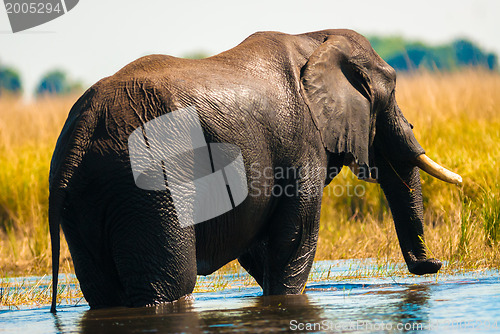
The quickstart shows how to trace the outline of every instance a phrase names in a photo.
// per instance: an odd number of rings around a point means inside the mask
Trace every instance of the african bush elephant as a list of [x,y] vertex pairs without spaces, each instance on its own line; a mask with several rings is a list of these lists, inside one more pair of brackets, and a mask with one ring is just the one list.
[[[350,30],[325,30],[297,35],[274,32],[256,32],[234,48],[205,59],[191,60],[162,55],[145,56],[129,64],[113,75],[97,82],[82,95],[72,108],[58,140],[52,159],[50,174],[49,218],[53,257],[54,299],[52,309],[55,313],[55,295],[59,262],[59,224],[65,234],[84,296],[92,308],[119,306],[140,306],[172,301],[192,292],[197,275],[208,275],[235,258],[253,276],[263,289],[264,295],[302,293],[314,258],[318,235],[322,190],[343,166],[356,165],[361,177],[376,179],[382,188],[391,208],[401,249],[410,272],[418,275],[438,272],[442,262],[427,258],[423,240],[423,209],[419,167],[442,180],[459,184],[462,178],[431,161],[413,135],[412,127],[404,117],[395,100],[395,71],[378,56],[364,37]],[[129,139],[136,129],[139,141],[148,124],[158,118],[194,106],[205,143],[226,143],[238,148],[244,165],[248,194],[235,208],[198,224],[181,226],[171,191],[145,189],[137,186],[130,155]],[[272,172],[283,168],[307,171],[274,178]],[[286,186],[289,192],[277,194],[268,190]],[[163,157],[158,171],[168,173]]]

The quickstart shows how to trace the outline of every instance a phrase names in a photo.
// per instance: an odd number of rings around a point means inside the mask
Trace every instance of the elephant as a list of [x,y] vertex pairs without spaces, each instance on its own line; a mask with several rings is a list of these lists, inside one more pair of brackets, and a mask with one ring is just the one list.
[[[368,40],[352,30],[334,29],[294,35],[277,32],[260,32],[253,34],[232,49],[204,59],[185,59],[164,55],[145,55],[91,86],[72,107],[56,144],[51,162],[49,180],[49,224],[52,249],[53,295],[52,312],[56,312],[56,297],[60,247],[60,225],[66,238],[83,294],[92,309],[120,306],[138,307],[173,301],[192,292],[198,275],[207,275],[236,259],[261,287],[264,295],[299,294],[303,292],[315,256],[323,190],[344,166],[351,166],[361,179],[376,181],[381,187],[389,204],[403,257],[410,272],[419,275],[436,273],[442,265],[440,261],[427,256],[423,236],[423,203],[419,169],[449,183],[460,184],[462,178],[431,160],[416,139],[395,98],[396,73],[372,48]],[[228,211],[195,224],[181,225],[168,178],[164,181],[165,189],[144,189],[137,185],[133,169],[129,141],[135,130],[140,135],[151,121],[191,107],[199,119],[198,126],[206,143],[225,143],[237,148],[241,156],[246,179],[247,197]],[[273,172],[280,170],[306,171],[277,176]],[[286,187],[287,192],[268,191]],[[159,171],[170,172],[163,164]],[[164,156],[160,163],[170,163]]]

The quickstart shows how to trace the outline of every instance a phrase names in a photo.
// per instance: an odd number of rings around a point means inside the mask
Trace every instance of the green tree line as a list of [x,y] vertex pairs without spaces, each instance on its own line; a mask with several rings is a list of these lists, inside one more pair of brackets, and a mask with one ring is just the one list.
[[398,71],[411,71],[416,69],[423,68],[433,71],[433,70],[448,71],[460,69],[462,67],[482,67],[491,70],[498,70],[498,58],[496,54],[486,52],[472,42],[466,39],[457,39],[450,43],[435,46],[431,46],[422,42],[408,41],[401,37],[376,37],[369,37],[370,42],[379,55],[390,65]]
[[[83,89],[83,85],[78,81],[71,80],[67,74],[62,70],[57,69],[48,72],[42,76],[38,83],[34,92],[35,96],[52,95],[62,95],[77,91],[81,91]],[[23,87],[20,72],[12,67],[4,66],[0,63],[0,96],[5,95],[20,95],[23,91]]]

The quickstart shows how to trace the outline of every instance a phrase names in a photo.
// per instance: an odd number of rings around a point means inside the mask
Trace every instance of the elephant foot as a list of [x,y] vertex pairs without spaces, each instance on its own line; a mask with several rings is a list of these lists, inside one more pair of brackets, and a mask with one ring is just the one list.
[[410,272],[416,275],[420,275],[437,273],[440,268],[441,268],[442,264],[442,262],[436,259],[427,259],[423,260],[419,260],[409,263],[407,263],[408,268]]

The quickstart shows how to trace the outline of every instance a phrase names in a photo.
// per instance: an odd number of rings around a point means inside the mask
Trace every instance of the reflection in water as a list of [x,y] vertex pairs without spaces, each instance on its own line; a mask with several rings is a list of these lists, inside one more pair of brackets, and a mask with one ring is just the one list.
[[307,295],[289,295],[287,296],[266,296],[252,297],[249,301],[249,306],[241,308],[222,311],[206,311],[201,313],[200,316],[207,329],[225,329],[233,331],[238,330],[254,331],[258,328],[269,331],[274,330],[286,331],[290,329],[290,321],[294,319],[300,322],[317,322],[321,321],[322,313],[322,308],[311,303]]
[[63,333],[64,328],[63,323],[57,314],[57,313],[53,315],[54,317],[54,326],[56,329],[58,333]]
[[193,297],[187,297],[173,303],[164,304],[152,307],[132,308],[117,308],[98,310],[87,310],[79,322],[80,331],[84,333],[112,333],[135,332],[198,332],[200,328],[200,321],[198,313],[192,312],[193,306]]
[[357,311],[352,315],[352,320],[357,322],[362,321],[372,326],[378,323],[383,323],[393,327],[399,324],[405,328],[416,328],[417,325],[428,322],[429,303],[430,293],[429,286],[425,284],[407,284],[402,285],[373,285],[366,287],[370,291],[361,295],[357,298],[364,307],[354,309]]
[[[86,333],[169,332],[227,332],[241,331],[256,332],[287,331],[300,332],[300,326],[307,331],[307,325],[321,325],[310,330],[320,332],[352,332],[359,333],[407,331],[440,333],[445,332],[456,332],[467,328],[482,332],[498,333],[500,314],[500,275],[497,271],[456,275],[440,275],[438,279],[417,276],[344,279],[337,278],[308,283],[305,295],[263,297],[261,288],[235,284],[231,287],[216,291],[195,293],[193,297],[184,299],[174,303],[144,308],[119,308],[89,311],[86,305],[73,306],[61,305],[56,316],[49,313],[50,305],[30,309],[12,310],[0,309],[0,330],[12,333],[53,333],[82,332]],[[346,272],[349,268],[340,268]]]
[[[79,323],[80,330],[84,333],[117,333],[138,331],[143,332],[189,332],[196,333],[208,331],[229,332],[238,330],[251,331],[258,329],[269,331],[290,331],[292,322],[296,324],[323,324],[318,330],[331,329],[336,325],[368,332],[378,322],[415,326],[413,325],[428,322],[430,290],[428,284],[414,285],[392,286],[373,284],[330,284],[314,284],[304,295],[278,296],[263,296],[216,298],[187,298],[171,304],[165,304],[154,307],[136,308],[118,308],[103,310],[89,310],[84,314]],[[61,326],[56,323],[57,329],[62,330]]]
[[[81,332],[86,333],[106,333],[141,332],[184,332],[197,333],[206,331],[229,332],[237,330],[249,330],[259,328],[263,330],[290,330],[290,319],[295,319],[300,322],[321,322],[322,308],[311,304],[306,294],[296,296],[267,296],[251,297],[247,299],[246,306],[234,308],[217,309],[226,301],[217,300],[213,302],[212,309],[197,312],[193,306],[193,299],[184,300],[171,304],[166,304],[154,307],[134,308],[118,308],[102,310],[88,310],[81,319],[79,325]],[[60,324],[57,329],[62,330]]]
[[399,293],[400,297],[400,301],[396,303],[396,305],[398,312],[394,314],[393,321],[404,325],[408,324],[412,326],[407,326],[404,328],[416,328],[417,325],[429,322],[429,306],[430,290],[428,285],[416,284],[418,285],[411,285]]
[[399,326],[403,329],[413,329],[429,322],[431,289],[432,285],[424,284],[389,284],[385,283],[379,284],[354,283],[346,284],[331,284],[319,283],[307,289],[312,299],[318,299],[317,304],[322,305],[323,312],[326,316],[327,325],[339,330],[365,332],[390,330]]

